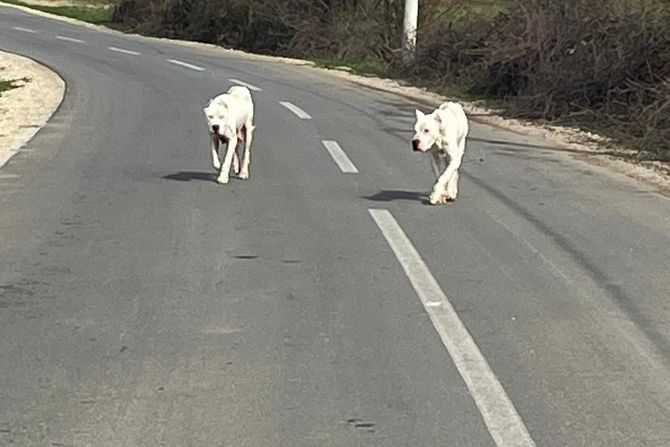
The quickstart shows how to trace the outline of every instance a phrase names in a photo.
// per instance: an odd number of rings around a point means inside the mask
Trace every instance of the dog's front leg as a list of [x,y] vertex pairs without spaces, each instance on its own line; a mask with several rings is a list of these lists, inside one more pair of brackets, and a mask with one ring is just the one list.
[[211,134],[211,146],[212,160],[212,164],[215,169],[220,169],[221,165],[218,152],[220,144],[220,140],[218,134]]
[[237,136],[235,135],[228,140],[225,158],[221,168],[219,176],[217,180],[219,184],[228,184],[229,180],[230,171],[233,155],[236,149],[238,142]]
[[452,199],[450,200],[455,200],[458,193],[459,170],[456,170],[451,177],[447,183],[446,188],[446,194],[447,200]]
[[[429,199],[431,204],[440,204],[455,200],[457,192],[458,170],[461,164],[463,153],[457,150],[456,153],[451,156],[451,159],[447,167],[437,180]],[[449,183],[450,185],[449,189],[446,188]]]

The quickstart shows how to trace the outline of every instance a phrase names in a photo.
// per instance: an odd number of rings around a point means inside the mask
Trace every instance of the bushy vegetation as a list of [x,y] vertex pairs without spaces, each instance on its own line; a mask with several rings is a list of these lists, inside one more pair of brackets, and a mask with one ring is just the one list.
[[507,113],[513,116],[570,124],[618,138],[647,156],[670,159],[670,1],[659,0],[422,0],[417,52],[414,62],[406,64],[401,56],[401,35],[404,0],[121,0],[114,12],[113,21],[123,27],[147,34],[189,39],[260,52],[309,58],[370,68],[374,73],[407,78],[424,85],[454,89],[466,94],[501,100]]

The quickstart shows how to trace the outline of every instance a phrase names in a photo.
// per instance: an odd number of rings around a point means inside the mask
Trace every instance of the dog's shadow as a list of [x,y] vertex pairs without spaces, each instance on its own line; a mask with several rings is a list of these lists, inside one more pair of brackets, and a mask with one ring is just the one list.
[[212,172],[186,171],[181,171],[176,173],[163,176],[163,179],[185,182],[196,180],[212,182],[216,183],[218,175],[216,173]]
[[419,202],[423,204],[430,204],[428,194],[421,192],[398,190],[384,190],[369,196],[364,196],[362,197],[368,200],[378,202],[407,201]]

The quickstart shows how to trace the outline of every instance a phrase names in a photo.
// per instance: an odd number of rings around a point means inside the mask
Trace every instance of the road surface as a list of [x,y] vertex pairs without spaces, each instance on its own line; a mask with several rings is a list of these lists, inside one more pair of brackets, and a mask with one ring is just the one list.
[[[436,208],[425,204],[432,182],[428,159],[409,150],[415,104],[388,93],[371,90],[304,68],[79,26],[2,6],[0,10],[0,49],[31,57],[57,71],[68,84],[64,101],[46,127],[0,170],[0,445],[26,446],[670,446],[670,201],[642,185],[580,162],[542,142],[473,123],[462,173],[459,200]],[[211,165],[202,106],[233,83],[252,85],[257,112],[250,180],[218,185]]]

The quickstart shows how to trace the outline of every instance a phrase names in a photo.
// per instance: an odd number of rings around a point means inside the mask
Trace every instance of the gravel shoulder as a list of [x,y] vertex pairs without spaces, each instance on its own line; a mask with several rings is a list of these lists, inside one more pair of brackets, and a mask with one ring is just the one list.
[[0,93],[0,168],[46,124],[51,115],[56,111],[62,100],[65,92],[65,82],[54,72],[48,68],[26,57],[0,51],[0,79],[7,80],[15,80],[17,87]]

